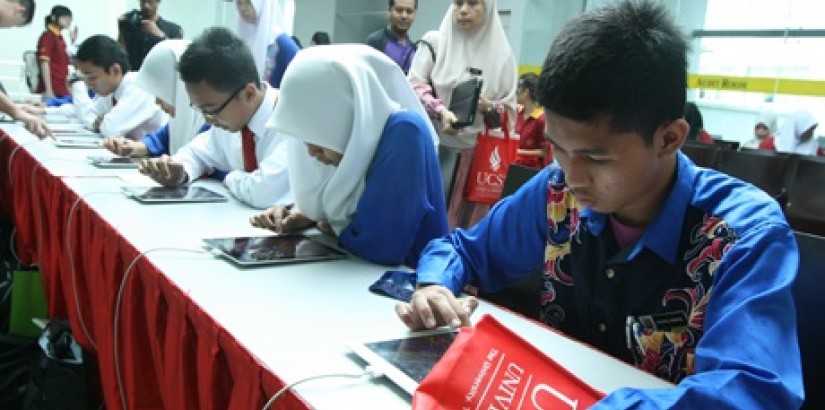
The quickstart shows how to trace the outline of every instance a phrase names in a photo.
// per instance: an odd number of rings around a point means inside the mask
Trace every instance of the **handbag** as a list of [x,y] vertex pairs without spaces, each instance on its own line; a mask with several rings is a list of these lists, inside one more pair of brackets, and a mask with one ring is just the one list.
[[468,201],[486,204],[493,204],[501,198],[502,190],[509,165],[515,160],[519,142],[517,137],[511,137],[507,111],[505,110],[502,116],[502,126],[499,130],[487,127],[478,136],[464,192],[465,197]]
[[497,321],[491,315],[484,315],[474,328],[464,327],[441,359],[419,385],[413,396],[412,405],[413,410],[434,409],[458,410],[467,409],[519,409],[523,410],[588,408],[605,395],[588,385]]

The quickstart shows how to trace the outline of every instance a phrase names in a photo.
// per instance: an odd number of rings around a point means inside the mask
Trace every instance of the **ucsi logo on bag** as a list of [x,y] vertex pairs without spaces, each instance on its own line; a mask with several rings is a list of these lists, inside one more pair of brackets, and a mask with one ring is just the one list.
[[488,315],[482,318],[475,328],[464,328],[446,353],[420,385],[413,398],[413,409],[486,410],[532,410],[585,409],[601,399],[605,395],[589,386]]
[[495,147],[490,155],[489,160],[490,169],[493,171],[497,171],[501,168],[502,162],[501,155],[499,151],[499,147]]
[[480,185],[477,189],[481,190],[488,189],[493,189],[498,191],[497,194],[500,195],[503,185],[504,181],[504,177],[497,173],[479,172],[476,175],[476,183]]

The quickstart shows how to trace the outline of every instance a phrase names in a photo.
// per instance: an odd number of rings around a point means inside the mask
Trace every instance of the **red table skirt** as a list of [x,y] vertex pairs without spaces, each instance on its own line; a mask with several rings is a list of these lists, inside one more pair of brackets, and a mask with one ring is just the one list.
[[[115,303],[125,270],[139,253],[124,237],[81,199],[73,212],[71,226],[67,227],[70,210],[79,197],[65,185],[62,179],[39,166],[37,161],[24,149],[17,149],[10,164],[7,160],[19,145],[0,130],[0,158],[4,158],[0,172],[0,212],[16,224],[18,254],[23,264],[40,266],[50,318],[69,318],[73,334],[87,355],[92,355],[97,363],[106,409],[121,409],[123,399],[129,409],[258,409],[285,383],[268,370],[238,341],[196,304],[161,271],[145,258],[136,263],[124,288],[118,320],[118,353],[115,359]],[[291,392],[279,399],[272,409],[301,409],[310,407]],[[124,394],[118,386],[117,365],[120,371]],[[67,231],[71,248],[67,249]],[[70,259],[74,264],[74,276]]]

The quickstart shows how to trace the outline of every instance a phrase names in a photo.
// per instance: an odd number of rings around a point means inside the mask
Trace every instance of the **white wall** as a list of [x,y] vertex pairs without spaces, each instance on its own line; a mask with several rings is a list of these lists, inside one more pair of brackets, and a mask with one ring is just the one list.
[[326,31],[333,37],[331,41],[335,42],[334,33],[335,11],[336,0],[297,0],[295,3],[295,17],[293,34],[298,37],[304,47],[309,46],[312,34],[317,31]]

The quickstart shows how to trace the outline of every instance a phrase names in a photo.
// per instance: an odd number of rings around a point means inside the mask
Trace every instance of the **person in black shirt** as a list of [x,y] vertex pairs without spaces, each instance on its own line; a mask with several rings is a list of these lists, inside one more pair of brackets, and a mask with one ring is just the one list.
[[145,57],[152,47],[159,42],[168,38],[173,39],[183,39],[183,31],[179,25],[161,18],[158,13],[158,7],[162,0],[140,0],[140,10],[133,10],[123,15],[119,20],[119,36],[118,40],[126,50],[129,57],[129,62],[133,70],[139,70]]

